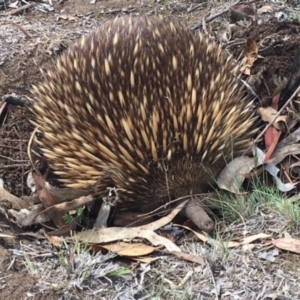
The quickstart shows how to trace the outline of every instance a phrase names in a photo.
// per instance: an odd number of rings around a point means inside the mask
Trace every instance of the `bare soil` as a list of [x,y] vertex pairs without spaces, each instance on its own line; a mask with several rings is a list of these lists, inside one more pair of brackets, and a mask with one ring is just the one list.
[[[117,1],[111,0],[97,1],[95,5],[86,0],[72,0],[59,3],[53,1],[53,11],[44,12],[40,10],[42,6],[38,5],[18,15],[12,16],[4,15],[12,9],[5,11],[0,11],[0,34],[1,43],[0,48],[0,96],[8,94],[15,94],[23,97],[30,96],[29,90],[32,85],[38,82],[41,77],[39,69],[47,69],[67,46],[82,35],[90,31],[103,21],[128,12],[135,14],[149,14],[156,13],[175,16],[185,21],[191,27],[199,23],[204,16],[222,11],[225,7],[220,6],[216,10],[213,6],[204,4],[200,8],[188,13],[191,2],[185,1],[180,2],[168,1],[156,3],[152,1]],[[244,49],[246,39],[250,37],[256,40],[259,45],[259,53],[262,57],[257,60],[252,70],[254,74],[263,70],[264,83],[257,92],[267,103],[271,98],[271,94],[275,89],[273,78],[274,73],[278,72],[287,77],[291,74],[293,63],[293,57],[300,44],[300,24],[296,21],[280,21],[273,17],[259,25],[252,25],[245,31],[240,43],[224,45],[228,51],[238,58]],[[26,176],[31,167],[27,155],[27,147],[33,128],[29,121],[30,115],[25,107],[9,105],[6,113],[0,117],[0,178],[4,181],[5,189],[17,196],[30,195],[26,182]],[[30,243],[30,239],[21,236],[17,238],[0,238],[0,299],[58,299],[56,292],[39,293],[35,285],[37,278],[26,270],[26,264],[11,250],[22,249],[22,245]],[[287,254],[277,264],[286,271],[293,273],[297,282],[299,274],[299,257]],[[0,233],[5,234],[15,234],[23,231],[8,223],[0,213]],[[273,283],[278,282],[278,277],[275,281],[274,266],[269,266],[266,271],[270,277],[274,276]],[[10,22],[20,24],[32,37],[26,36],[21,30]],[[248,294],[250,298],[235,298],[232,294],[221,299],[254,299]],[[112,286],[107,295],[103,294],[104,299],[112,299]],[[300,288],[294,291],[293,297],[300,297]],[[38,228],[31,228],[30,231],[35,232]],[[82,293],[80,299],[91,299],[95,298],[84,298]],[[244,265],[239,268],[246,268],[246,261]],[[256,299],[263,299],[256,294]],[[271,290],[276,291],[276,285]],[[250,287],[255,291],[255,286]],[[225,16],[220,19],[224,20]]]

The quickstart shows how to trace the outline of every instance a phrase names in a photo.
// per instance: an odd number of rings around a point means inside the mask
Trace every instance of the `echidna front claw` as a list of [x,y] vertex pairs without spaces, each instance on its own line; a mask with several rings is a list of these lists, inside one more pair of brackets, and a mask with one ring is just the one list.
[[183,207],[182,213],[188,218],[200,229],[206,232],[211,232],[215,227],[214,221],[210,218],[206,212],[196,201],[191,199],[191,201],[190,199],[184,208]]

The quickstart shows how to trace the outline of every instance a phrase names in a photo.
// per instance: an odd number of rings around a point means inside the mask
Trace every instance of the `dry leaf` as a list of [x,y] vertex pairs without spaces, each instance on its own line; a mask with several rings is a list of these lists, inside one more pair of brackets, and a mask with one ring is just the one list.
[[261,233],[259,234],[247,237],[244,238],[239,241],[231,241],[227,243],[227,247],[230,248],[240,247],[241,246],[248,245],[253,242],[257,240],[266,239],[268,239],[272,237],[272,235],[264,234],[265,233]]
[[255,158],[251,158],[246,156],[242,156],[234,159],[229,163],[226,166],[222,171],[217,180],[217,183],[220,188],[223,189],[227,190],[233,193],[240,194],[240,188],[245,178],[245,174],[247,174],[251,172],[256,165],[256,163]]
[[263,6],[257,10],[258,14],[271,13],[275,10],[274,9],[271,5],[265,5]]
[[69,202],[66,202],[54,205],[44,210],[42,213],[46,213],[59,212],[64,213],[69,212],[78,208],[84,206],[93,202],[93,198],[90,194],[89,196],[83,196],[79,198]]
[[299,253],[300,255],[300,240],[298,239],[296,239],[288,237],[286,238],[276,239],[271,242],[277,247],[283,250],[292,251],[290,252]]
[[18,8],[19,1],[16,1],[11,3],[7,6],[10,8]]
[[265,170],[271,174],[275,181],[277,187],[280,191],[285,192],[291,191],[291,190],[295,188],[295,184],[291,183],[283,183],[279,177],[276,175],[278,174],[280,170],[272,163],[269,163],[265,165]]
[[273,152],[272,159],[272,163],[276,165],[282,161],[288,156],[291,155],[299,155],[300,153],[300,144],[296,144],[292,145],[289,145],[284,147],[278,148]]
[[276,117],[277,111],[277,110],[270,106],[270,107],[263,108],[265,107],[260,107],[258,110],[258,114],[261,116],[262,120],[269,123],[272,122],[274,127],[279,130],[283,130],[286,126],[287,122],[287,116],[279,116],[274,120],[275,115]]
[[30,226],[34,224],[39,224],[47,222],[51,219],[49,216],[45,214],[40,214],[40,212],[44,209],[41,203],[37,205],[33,205],[30,209],[31,210],[25,209],[23,209],[19,211],[16,211],[12,209],[8,210],[9,215],[13,216],[16,221],[14,222],[17,224],[22,227],[25,227]]
[[272,126],[268,128],[265,134],[265,144],[267,148],[268,146],[267,154],[266,152],[264,163],[265,163],[269,162],[272,155],[278,143],[281,133],[281,131],[279,131]]
[[113,227],[90,230],[82,231],[84,232],[77,233],[75,237],[70,238],[71,240],[76,239],[80,240],[86,243],[106,243],[118,240],[131,240],[135,238],[143,238],[147,240],[155,246],[161,245],[165,247],[169,252],[176,251],[180,251],[180,249],[173,243],[169,240],[156,234],[154,231],[143,228],[144,226],[140,227],[126,228]]
[[115,241],[120,241],[126,239],[132,240],[137,237],[144,238],[151,242],[154,246],[161,245],[165,246],[168,251],[180,251],[180,249],[173,243],[169,240],[156,234],[154,231],[167,224],[178,214],[188,201],[184,201],[177,206],[170,214],[156,221],[149,224],[138,227],[126,228],[115,227],[107,228],[103,228],[88,230],[79,233],[74,237],[70,238],[71,240],[78,239],[85,242],[90,243],[107,243]]
[[[44,178],[40,175],[34,172],[32,174],[34,182],[35,182],[37,193],[41,202],[45,208],[48,208],[56,204],[57,204],[57,199],[46,189],[45,185],[46,183]],[[58,228],[62,227],[65,225],[63,219],[63,213],[54,212],[53,210],[46,214],[49,215],[50,218]]]
[[58,248],[60,248],[64,245],[63,238],[58,236],[52,236],[45,233],[45,235],[48,241],[54,246]]
[[156,249],[157,248],[141,243],[135,243],[117,242],[119,243],[112,244],[108,244],[102,245],[102,247],[121,256],[134,257],[136,257],[146,255],[153,253]]
[[[265,170],[274,178],[276,185],[279,190],[284,192],[292,190],[294,187],[295,189],[295,185],[291,183],[283,183],[277,175],[279,171],[279,170],[275,165],[273,161],[265,164]],[[255,154],[258,159],[258,167],[263,161],[267,160],[264,158],[267,156],[263,153],[262,149],[261,151],[258,147],[255,147],[254,150]]]
[[282,122],[286,123],[287,116],[280,116],[275,119],[277,120],[274,120],[275,115],[276,117],[277,111],[279,98],[277,94],[276,96],[273,97],[272,106],[265,108],[262,107],[258,109],[258,113],[259,113],[263,121],[268,122],[273,122],[272,126],[269,127],[266,132],[264,137],[265,141],[265,144],[268,149],[268,150],[265,157],[264,163],[268,162],[270,159],[278,143],[281,134],[281,130],[283,130],[285,126]]
[[265,107],[260,107],[257,111],[258,113],[261,117],[263,121],[267,122],[271,122],[273,121],[276,114],[277,114],[277,110],[269,106],[270,107],[263,108]]
[[42,204],[38,204],[30,207],[30,210],[25,208],[18,211],[11,209],[8,210],[9,215],[13,216],[16,220],[15,223],[19,225],[21,227],[25,227],[30,226],[34,224],[39,224],[44,223],[50,221],[50,217],[48,215],[44,214],[38,214],[43,210],[43,206]]
[[204,264],[204,259],[202,257],[195,255],[194,255],[190,253],[186,253],[173,251],[172,254],[173,254],[178,258],[184,259],[184,260],[195,263],[200,264]]
[[60,15],[57,17],[57,21],[61,19],[63,20],[67,20],[72,21],[76,20],[76,16],[75,18],[73,15],[61,14],[63,15]]
[[247,63],[252,67],[255,61],[257,60],[258,56],[258,46],[255,40],[251,38],[248,38],[246,44],[246,49]]
[[151,264],[152,262],[157,260],[161,258],[159,257],[132,257],[132,259],[138,262],[146,263],[147,264]]
[[176,226],[181,227],[186,229],[194,233],[199,239],[205,243],[208,241],[208,238],[203,234],[197,232],[186,226],[180,225],[173,225]]
[[51,219],[57,228],[71,228],[69,223],[67,227],[63,219],[64,213],[66,212],[62,209],[67,207],[67,211],[71,210],[74,205],[78,204],[78,200],[81,203],[85,201],[91,202],[91,198],[83,198],[77,199],[73,201],[68,204],[67,203],[59,204],[59,196],[49,191],[46,186],[46,182],[42,176],[38,174],[33,172],[32,176],[36,186],[38,196],[41,202],[46,209],[45,211],[47,215],[49,215]]
[[30,206],[30,204],[23,200],[11,194],[2,187],[0,187],[0,205],[2,201],[7,201],[11,204],[10,208],[12,208],[19,211],[19,210],[27,208],[31,207]]
[[251,68],[248,64],[244,65],[244,63],[240,70],[240,72],[248,76],[250,76],[251,72]]
[[[245,237],[244,239],[237,241],[232,241],[226,242],[228,248],[232,248],[241,246],[252,243],[252,242],[256,240],[269,239],[273,236],[269,234],[260,233],[252,236]],[[210,239],[209,239],[204,235],[196,232],[187,227],[179,225],[182,227],[194,233],[198,238],[204,242],[206,242],[213,243],[216,247],[218,244],[221,248],[221,242],[216,240]]]
[[224,22],[219,28],[217,32],[217,36],[220,41],[226,43],[230,41],[232,35],[231,30],[230,24],[228,22]]
[[293,145],[299,141],[300,141],[300,127],[293,132],[291,133],[284,139],[279,143],[277,148],[279,149],[286,146],[291,145]]
[[257,59],[258,57],[258,46],[256,42],[253,39],[249,38],[246,43],[246,64],[241,68],[241,72],[247,75],[250,75],[251,71],[250,70]]
[[263,164],[265,160],[265,154],[261,149],[256,146],[253,146],[252,151],[253,155],[257,160],[257,166],[259,166]]
[[201,241],[206,242],[208,241],[208,239],[205,235],[200,233],[196,231],[195,231],[189,227],[184,225],[175,224],[172,226],[175,226],[183,228],[194,233]]

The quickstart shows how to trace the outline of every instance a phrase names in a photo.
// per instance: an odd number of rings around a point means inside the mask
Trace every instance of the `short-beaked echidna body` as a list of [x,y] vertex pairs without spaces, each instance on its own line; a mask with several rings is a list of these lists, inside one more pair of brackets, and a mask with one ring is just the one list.
[[119,206],[130,208],[138,208],[144,211],[149,210],[178,197],[205,191],[215,179],[227,162],[244,151],[255,133],[251,128],[255,120],[252,101],[245,97],[245,89],[240,81],[231,73],[232,63],[223,55],[220,47],[200,32],[193,33],[178,21],[159,17],[122,17],[105,22],[95,31],[70,48],[58,59],[56,67],[47,73],[43,82],[32,90],[35,100],[31,109],[34,114],[34,123],[42,134],[39,144],[43,154],[58,180],[66,186],[80,189],[95,185],[100,196],[107,196],[109,186],[118,188]]

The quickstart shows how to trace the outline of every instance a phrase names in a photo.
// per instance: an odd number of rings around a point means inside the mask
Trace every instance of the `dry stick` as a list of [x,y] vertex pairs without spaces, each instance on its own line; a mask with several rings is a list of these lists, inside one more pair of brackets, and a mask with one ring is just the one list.
[[34,3],[30,3],[26,5],[25,5],[13,10],[6,13],[4,14],[7,16],[9,16],[17,14],[23,11],[36,5],[38,4],[36,3],[32,2]]
[[5,148],[17,150],[16,149],[18,150],[20,148],[16,147],[15,147],[7,145],[0,144],[0,148]]
[[26,164],[13,164],[1,166],[2,169],[7,169],[21,167],[23,166],[28,167],[32,165],[28,163]]
[[[23,163],[23,162],[27,162],[27,160],[18,160],[2,155],[0,155],[0,158],[3,158],[9,161]],[[15,149],[19,150],[21,148],[17,148],[15,147],[11,149]]]
[[[22,138],[15,126],[13,127],[16,133],[19,138],[20,146],[20,156],[22,162],[23,160],[23,155],[22,142]],[[24,187],[24,166],[22,163],[22,175],[21,179],[22,191],[22,195],[23,197]]]
[[192,7],[186,11],[188,12],[186,13],[189,13],[197,9],[202,6],[204,6],[205,3],[202,3],[198,4],[196,6]]
[[148,217],[155,214],[156,213],[161,209],[165,209],[167,204],[168,205],[169,205],[178,201],[181,201],[190,199],[192,197],[201,197],[202,200],[208,198],[210,198],[212,194],[212,196],[216,196],[216,194],[214,193],[208,193],[210,194],[204,193],[198,193],[200,194],[187,195],[180,197],[168,202],[153,210],[147,213],[139,214],[138,217]]
[[[228,12],[229,11],[235,6],[239,4],[249,4],[257,2],[259,0],[245,1],[247,2],[239,0],[235,2],[231,5],[231,6],[224,10],[220,12],[205,19],[205,23],[211,22],[212,21],[223,14]],[[196,30],[200,28],[202,26],[203,22],[199,23],[190,29],[195,30]]]
[[24,33],[25,36],[31,39],[34,37],[28,33],[22,26],[18,24],[13,21],[10,21],[11,24],[17,27],[20,31]]
[[[211,22],[211,21],[225,13],[226,13],[234,6],[235,6],[240,3],[241,0],[238,0],[231,5],[231,6],[224,10],[219,13],[216,14],[207,18],[203,18],[205,19],[205,23]],[[199,23],[190,29],[195,30],[199,29],[202,26],[203,22],[201,22]]]
[[293,99],[298,93],[300,90],[300,84],[297,89],[295,91],[282,107],[277,113],[271,122],[269,122],[269,123],[254,141],[252,145],[250,145],[242,155],[243,156],[250,150],[254,143],[255,145],[258,141],[265,133],[271,126],[279,116],[282,112]]

